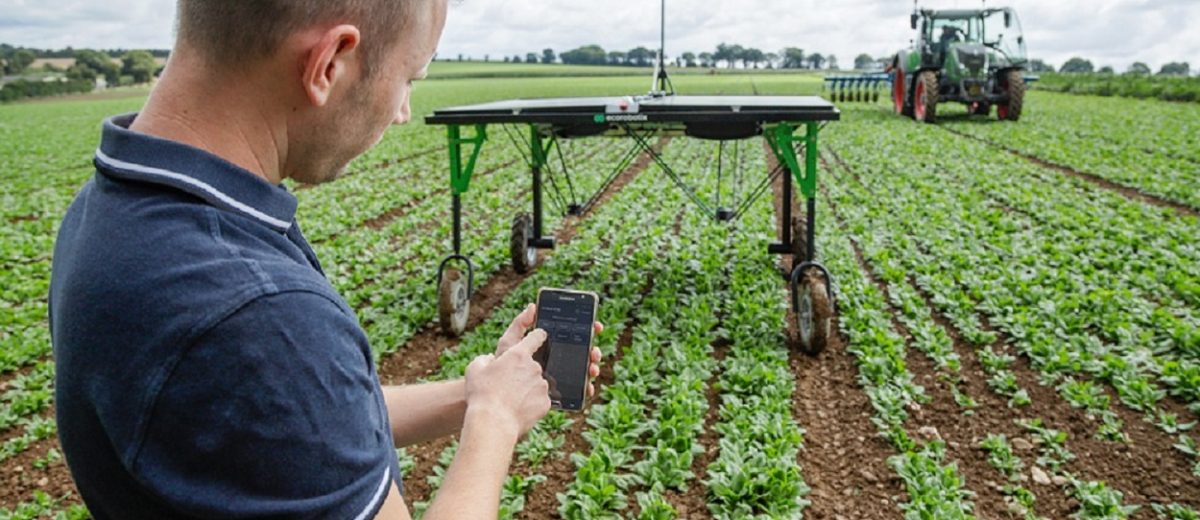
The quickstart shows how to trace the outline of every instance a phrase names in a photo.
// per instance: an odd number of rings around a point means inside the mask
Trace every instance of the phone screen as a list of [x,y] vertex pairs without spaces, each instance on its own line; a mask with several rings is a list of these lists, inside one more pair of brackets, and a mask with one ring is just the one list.
[[591,294],[546,289],[540,292],[538,298],[536,327],[547,331],[547,341],[538,352],[537,359],[543,368],[543,375],[549,384],[549,393],[553,407],[566,410],[581,410],[584,403],[584,391],[587,381],[587,369],[592,338],[596,304],[596,297]]

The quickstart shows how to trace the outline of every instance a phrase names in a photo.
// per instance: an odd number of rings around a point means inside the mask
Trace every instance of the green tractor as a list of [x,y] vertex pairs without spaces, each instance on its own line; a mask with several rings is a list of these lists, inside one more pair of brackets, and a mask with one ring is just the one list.
[[1038,79],[1024,74],[1027,58],[1021,27],[1015,11],[1010,8],[941,10],[916,9],[911,16],[910,26],[918,32],[911,49],[900,50],[885,70],[891,74],[892,99],[895,112],[928,123],[935,123],[938,103],[949,101],[966,103],[970,114],[989,116],[994,105],[999,120],[1017,121],[1021,116],[1027,82]]

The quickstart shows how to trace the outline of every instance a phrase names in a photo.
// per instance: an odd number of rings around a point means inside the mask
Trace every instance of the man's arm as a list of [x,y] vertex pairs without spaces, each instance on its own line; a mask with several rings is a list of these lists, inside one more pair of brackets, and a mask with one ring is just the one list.
[[[497,518],[501,489],[518,439],[534,425],[549,409],[548,387],[541,375],[541,369],[531,355],[546,341],[544,331],[536,331],[500,356],[479,356],[467,368],[464,386],[467,404],[459,447],[442,485],[424,516],[425,520]],[[393,486],[376,518],[380,520],[407,520],[410,516],[397,488]]]
[[429,441],[457,433],[463,429],[464,417],[466,409],[466,387],[463,378],[449,381],[413,385],[384,387],[383,390],[394,440],[396,447],[404,447]]

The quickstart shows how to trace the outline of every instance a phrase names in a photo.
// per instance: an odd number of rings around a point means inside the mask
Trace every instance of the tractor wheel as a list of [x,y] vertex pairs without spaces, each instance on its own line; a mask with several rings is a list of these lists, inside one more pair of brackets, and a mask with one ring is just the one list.
[[897,67],[895,70],[895,76],[893,82],[893,91],[892,96],[894,108],[894,113],[898,115],[912,116],[912,110],[908,100],[906,89],[906,79],[904,71]]
[[997,115],[999,120],[1018,121],[1022,111],[1025,86],[1023,74],[1018,70],[1009,70],[1002,79],[1001,86],[1007,91],[1009,99],[1008,103],[997,105]]
[[913,109],[914,119],[921,122],[932,123],[936,122],[936,111],[939,94],[938,81],[934,71],[921,71],[917,77],[913,95]]
[[537,249],[531,245],[534,233],[532,217],[529,213],[521,213],[514,218],[512,223],[510,245],[510,253],[514,269],[517,273],[524,274],[530,271],[535,265],[537,261]]
[[443,332],[456,337],[461,335],[465,330],[469,316],[470,306],[468,279],[462,272],[454,268],[447,268],[443,274],[438,290],[438,309],[439,323]]
[[816,355],[824,350],[833,331],[833,303],[829,297],[827,282],[818,270],[812,269],[802,275],[797,285],[793,288],[796,305],[796,340],[802,351],[810,355]]

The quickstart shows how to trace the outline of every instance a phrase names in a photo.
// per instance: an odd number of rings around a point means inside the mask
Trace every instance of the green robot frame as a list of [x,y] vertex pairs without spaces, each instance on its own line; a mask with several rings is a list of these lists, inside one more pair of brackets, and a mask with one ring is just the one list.
[[[556,153],[572,199],[565,205],[567,213],[583,217],[641,152],[649,156],[689,198],[696,208],[718,221],[735,221],[782,176],[784,187],[779,241],[768,244],[770,253],[792,255],[792,267],[787,277],[796,324],[795,344],[809,354],[822,351],[832,330],[834,284],[828,272],[816,259],[815,234],[818,136],[823,124],[840,119],[840,112],[830,103],[816,96],[695,96],[653,95],[636,97],[560,98],[504,101],[436,110],[425,123],[447,127],[450,189],[453,219],[453,252],[438,265],[439,326],[454,336],[464,332],[474,290],[474,264],[462,248],[462,205],[483,146],[489,139],[489,125],[499,125],[522,153],[532,176],[532,212],[515,215],[510,244],[514,269],[521,274],[536,267],[538,249],[553,249],[555,238],[544,234],[544,200],[547,171]],[[718,155],[724,153],[725,142],[762,137],[779,163],[732,207],[722,207],[718,192],[715,202],[700,196],[652,146],[656,138],[680,135],[719,141]],[[577,194],[561,150],[560,140],[593,136],[625,138],[632,143],[595,192],[584,199]],[[806,201],[804,218],[792,223],[792,201],[795,184]],[[564,199],[556,184],[550,187]]]

